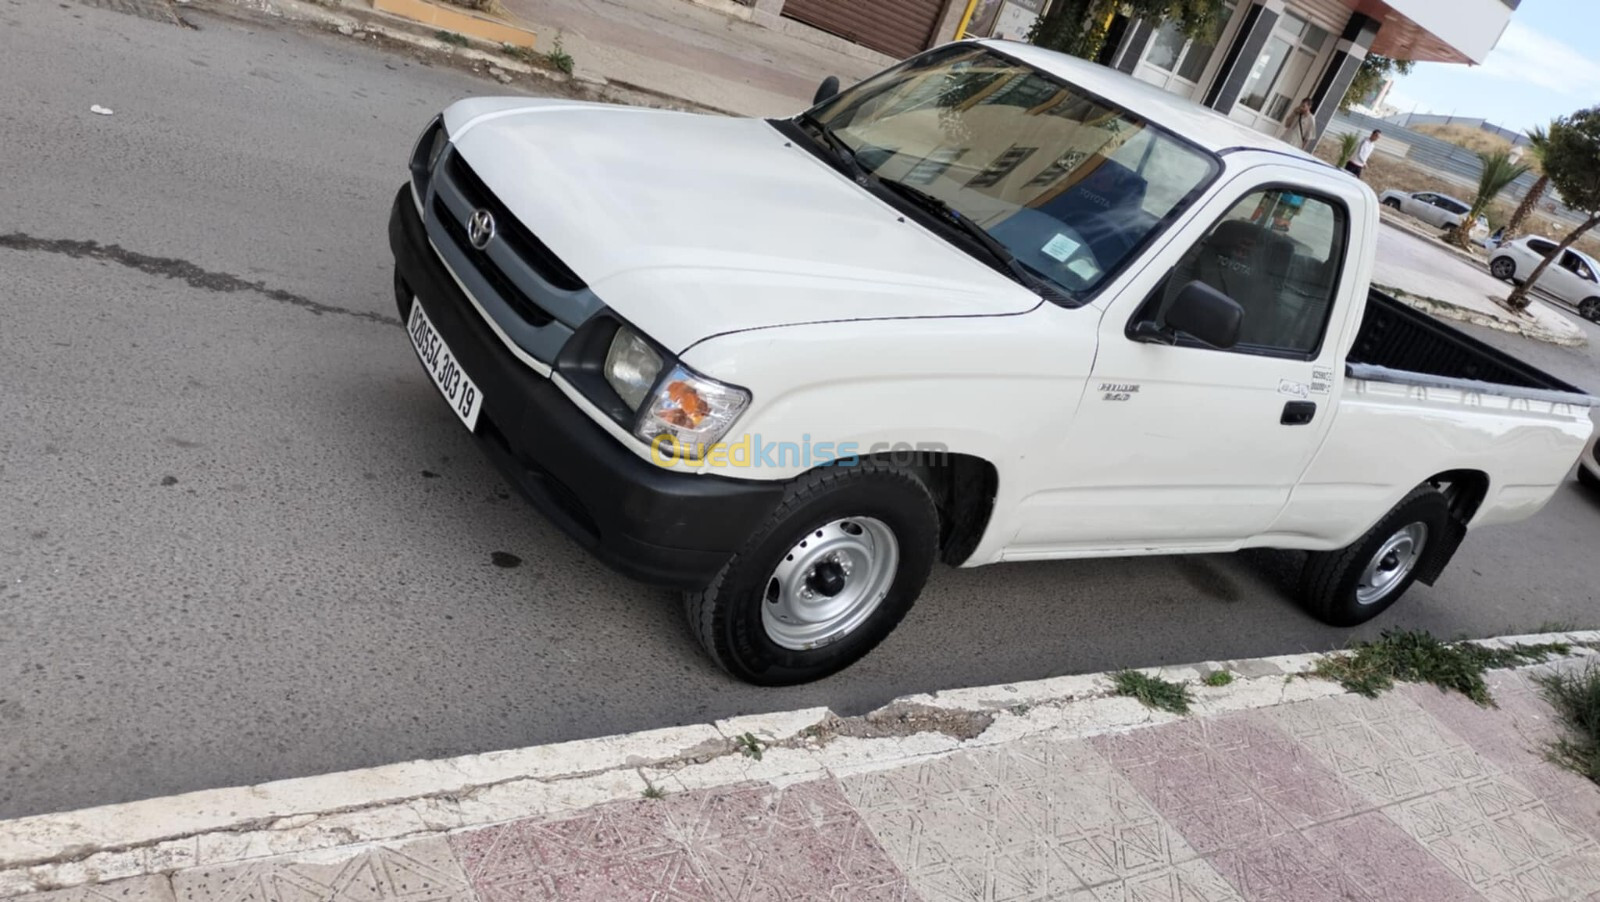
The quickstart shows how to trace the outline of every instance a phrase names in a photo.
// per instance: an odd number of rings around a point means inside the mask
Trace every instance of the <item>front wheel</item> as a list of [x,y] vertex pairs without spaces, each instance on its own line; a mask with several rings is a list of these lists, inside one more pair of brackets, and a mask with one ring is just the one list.
[[1591,297],[1582,301],[1578,307],[1578,311],[1583,318],[1592,321],[1600,321],[1600,297]]
[[1372,619],[1396,602],[1413,583],[1418,568],[1435,543],[1443,540],[1450,523],[1450,503],[1443,493],[1427,484],[1413,491],[1376,525],[1354,543],[1337,551],[1311,554],[1302,577],[1301,600],[1310,614],[1333,626],[1354,626]]
[[1386,199],[1382,201],[1383,206],[1385,206],[1395,210],[1400,210],[1402,205],[1399,201],[1391,198],[1392,199]]
[[805,475],[789,488],[779,505],[705,590],[685,593],[685,610],[691,630],[713,660],[731,675],[758,685],[790,685],[817,680],[843,669],[867,654],[892,631],[917,599],[935,560],[938,535],[938,516],[933,497],[923,482],[909,471],[865,460],[853,466],[834,466]]

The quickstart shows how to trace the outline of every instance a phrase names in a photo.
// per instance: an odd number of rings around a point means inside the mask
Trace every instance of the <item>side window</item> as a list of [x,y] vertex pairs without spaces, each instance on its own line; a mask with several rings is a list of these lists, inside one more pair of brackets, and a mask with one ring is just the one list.
[[1556,244],[1540,239],[1531,239],[1526,243],[1529,249],[1542,256],[1548,256],[1555,248]]
[[1349,221],[1343,207],[1325,199],[1283,187],[1248,194],[1185,254],[1154,298],[1157,324],[1165,325],[1165,313],[1183,286],[1196,279],[1234,299],[1245,311],[1236,352],[1286,356],[1310,355],[1320,347],[1345,255]]
[[1413,195],[1413,198],[1418,201],[1432,205],[1436,203],[1437,199],[1435,195],[1428,193],[1421,193]]

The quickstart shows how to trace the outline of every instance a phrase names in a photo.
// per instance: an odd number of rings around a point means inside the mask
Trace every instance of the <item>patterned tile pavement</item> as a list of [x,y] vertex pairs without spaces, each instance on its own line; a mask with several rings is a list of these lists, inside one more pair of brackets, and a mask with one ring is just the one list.
[[831,779],[780,788],[744,785],[605,806],[572,817],[549,821],[520,821],[456,834],[450,841],[481,902],[668,900],[860,900],[896,902],[913,898],[904,877]]
[[263,859],[36,895],[25,902],[680,902],[787,902],[793,900],[892,902],[1426,902],[1600,900],[1600,788],[1549,763],[1542,752],[1559,727],[1526,673],[1499,673],[1491,681],[1499,706],[1486,709],[1429,687],[1406,687],[1374,700],[1343,696],[1173,723],[1087,739],[1035,738],[976,748],[889,769],[788,785],[742,784],[594,807],[574,814],[520,820],[400,843],[350,849],[297,860]]

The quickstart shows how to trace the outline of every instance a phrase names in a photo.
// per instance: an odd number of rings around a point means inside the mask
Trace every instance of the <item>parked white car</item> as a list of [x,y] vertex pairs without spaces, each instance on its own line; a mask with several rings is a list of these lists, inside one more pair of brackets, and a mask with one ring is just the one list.
[[[1600,271],[1600,263],[1582,252],[1569,248],[1541,276],[1535,287],[1576,307],[1580,315],[1592,321],[1600,321],[1600,282],[1596,279]],[[1522,283],[1558,246],[1557,242],[1537,236],[1526,236],[1502,245],[1496,249],[1489,263],[1490,273],[1499,279]]]
[[[1389,189],[1380,196],[1380,202],[1384,205],[1443,230],[1457,227],[1471,211],[1471,205],[1454,197],[1434,192],[1424,192],[1408,193]],[[1488,220],[1480,214],[1469,236],[1475,239],[1485,238],[1490,232]]]
[[1311,613],[1332,625],[1361,624],[1392,605],[1413,582],[1437,580],[1468,530],[1534,515],[1562,484],[1591,431],[1588,395],[1369,288],[1378,231],[1378,200],[1366,185],[1283,143],[1110,69],[1021,43],[963,42],[925,52],[786,120],[741,119],[523,97],[464,99],[423,132],[389,220],[396,302],[417,354],[454,415],[513,483],[580,544],[625,574],[683,590],[689,627],[719,666],[751,683],[790,684],[825,677],[868,653],[910,610],[936,561],[967,567],[1010,561],[1285,548],[1310,552],[1300,595]]

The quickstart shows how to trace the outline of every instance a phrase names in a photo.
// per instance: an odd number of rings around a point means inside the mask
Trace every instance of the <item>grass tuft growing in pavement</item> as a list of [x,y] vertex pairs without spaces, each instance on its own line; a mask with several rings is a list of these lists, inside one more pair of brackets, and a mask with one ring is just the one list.
[[564,48],[562,36],[559,32],[554,39],[552,49],[545,54],[545,60],[550,66],[563,73],[569,75],[573,73],[575,65],[574,58]]
[[468,45],[469,41],[467,37],[458,33],[439,29],[434,34],[435,38],[446,43],[463,47]]
[[762,760],[765,746],[753,733],[747,732],[735,738],[735,746],[741,754],[757,761]]
[[1134,670],[1123,670],[1112,675],[1118,694],[1134,698],[1149,707],[1177,714],[1187,714],[1191,699],[1188,689],[1181,684],[1150,676]]
[[648,784],[646,788],[642,791],[642,797],[648,800],[659,800],[665,798],[666,794],[664,791],[654,784]]
[[1316,676],[1338,682],[1348,690],[1370,698],[1392,688],[1396,682],[1430,683],[1444,690],[1456,690],[1480,705],[1493,706],[1483,674],[1488,670],[1541,662],[1550,656],[1567,654],[1571,648],[1563,643],[1512,646],[1505,648],[1488,648],[1469,642],[1444,643],[1425,631],[1384,631],[1377,641],[1356,643],[1349,654],[1328,656],[1321,659],[1313,672]]
[[1600,670],[1592,667],[1580,673],[1557,673],[1535,677],[1545,697],[1556,709],[1568,729],[1568,735],[1552,743],[1549,750],[1551,759],[1595,782],[1600,784]]
[[1204,680],[1205,685],[1212,687],[1223,687],[1231,684],[1234,680],[1234,676],[1227,670],[1217,670],[1207,675]]

